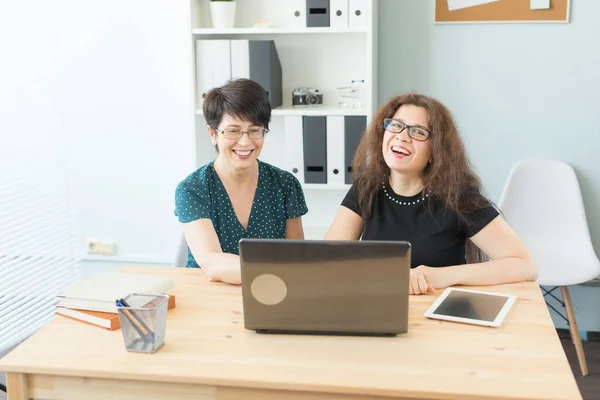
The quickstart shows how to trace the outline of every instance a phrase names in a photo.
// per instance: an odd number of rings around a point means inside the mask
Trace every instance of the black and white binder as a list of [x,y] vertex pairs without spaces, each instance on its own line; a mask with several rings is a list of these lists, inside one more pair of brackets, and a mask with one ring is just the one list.
[[327,184],[327,124],[325,116],[303,116],[303,136],[304,170],[305,183],[310,184]]
[[306,27],[330,27],[330,0],[306,0]]
[[353,184],[352,169],[352,165],[355,154],[362,135],[366,128],[366,116],[344,116],[344,135],[345,177],[345,184]]

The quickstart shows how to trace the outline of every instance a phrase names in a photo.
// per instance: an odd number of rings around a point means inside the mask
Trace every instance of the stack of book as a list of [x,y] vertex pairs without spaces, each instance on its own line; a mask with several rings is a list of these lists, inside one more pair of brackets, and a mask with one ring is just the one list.
[[133,293],[146,294],[169,294],[168,309],[175,308],[175,296],[168,293],[173,286],[173,281],[167,278],[149,275],[144,275],[104,272],[95,275],[73,286],[59,296],[57,304],[56,314],[68,318],[110,330],[120,329],[120,325],[115,301]]

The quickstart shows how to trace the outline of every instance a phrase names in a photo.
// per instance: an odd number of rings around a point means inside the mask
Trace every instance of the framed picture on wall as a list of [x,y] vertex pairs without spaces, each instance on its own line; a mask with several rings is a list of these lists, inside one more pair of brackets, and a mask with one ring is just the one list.
[[435,23],[569,23],[570,0],[435,0]]

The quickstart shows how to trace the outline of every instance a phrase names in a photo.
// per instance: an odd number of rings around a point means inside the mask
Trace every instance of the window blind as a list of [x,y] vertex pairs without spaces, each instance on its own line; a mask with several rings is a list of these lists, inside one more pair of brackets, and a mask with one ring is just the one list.
[[56,296],[69,285],[79,279],[78,260],[72,256],[73,219],[68,207],[68,195],[66,179],[53,168],[42,168],[31,171],[15,169],[15,165],[9,166],[0,162],[0,356],[32,334],[53,318]]

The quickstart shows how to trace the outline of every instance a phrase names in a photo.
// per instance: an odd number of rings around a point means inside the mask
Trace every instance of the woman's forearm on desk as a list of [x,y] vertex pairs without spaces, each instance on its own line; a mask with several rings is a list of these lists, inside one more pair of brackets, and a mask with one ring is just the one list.
[[452,285],[468,285],[483,286],[528,281],[534,281],[537,277],[537,269],[533,261],[528,258],[511,257],[493,261],[441,268],[439,272],[446,275],[445,281]]
[[205,254],[201,261],[197,262],[209,278],[213,281],[219,281],[237,285],[241,283],[241,277],[240,260],[238,255],[225,253],[211,253]]
[[211,280],[224,282],[234,284],[240,284],[241,280],[240,261],[238,256],[234,254],[223,253],[219,240],[211,220],[207,219],[200,219],[192,222],[183,224],[183,229],[186,241],[195,260],[205,273]]
[[[492,286],[502,284],[526,281],[534,281],[537,276],[537,268],[530,258],[510,257],[493,261],[444,267],[431,267],[422,265],[417,267],[411,271],[411,293],[418,294],[428,292],[429,290],[428,286],[434,289],[442,289],[448,287],[457,285],[472,286]],[[424,279],[422,284],[419,282],[421,276]]]

